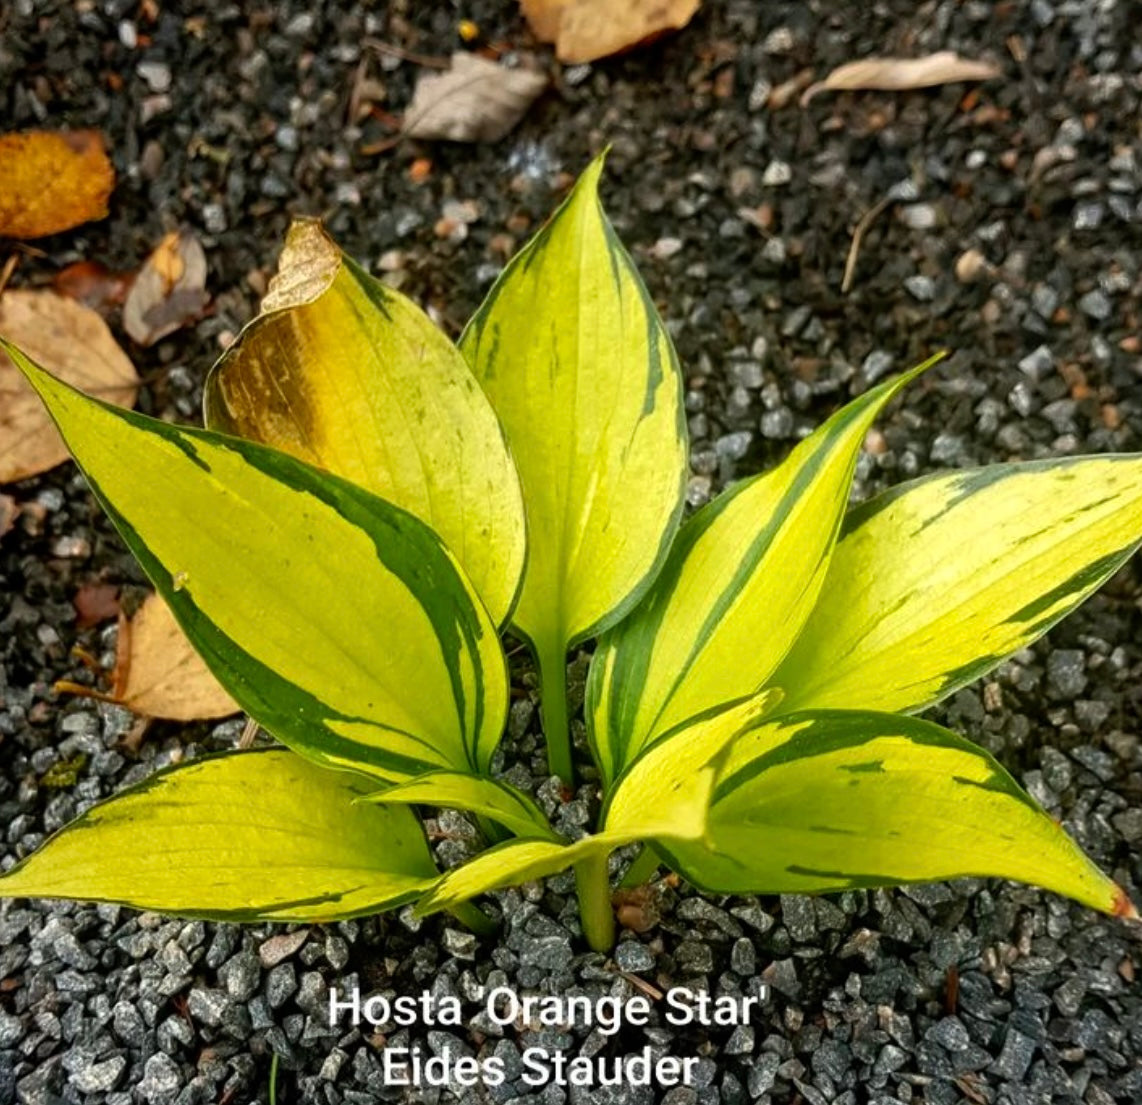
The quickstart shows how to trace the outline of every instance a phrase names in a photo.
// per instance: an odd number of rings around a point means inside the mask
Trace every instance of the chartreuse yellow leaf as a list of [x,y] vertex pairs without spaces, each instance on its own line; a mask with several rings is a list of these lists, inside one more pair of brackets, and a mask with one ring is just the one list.
[[398,785],[367,796],[363,801],[390,804],[419,804],[467,811],[487,817],[508,829],[518,837],[558,839],[543,813],[531,798],[519,789],[499,780],[460,772],[437,771],[416,777]]
[[703,841],[661,841],[657,847],[672,867],[702,889],[722,893],[816,892],[937,880],[966,875],[1003,877],[1036,884],[1108,913],[1130,914],[1133,909],[1118,886],[1102,874],[989,754],[953,733],[915,718],[864,711],[808,711],[760,721],[730,746],[722,761]]
[[272,749],[211,757],[164,770],[87,811],[0,879],[0,897],[62,898],[109,902],[176,915],[235,921],[313,921],[346,918],[400,905],[415,898],[438,877],[421,828],[408,809],[356,804],[372,784],[361,776],[321,769],[287,749]]
[[1002,465],[923,478],[887,492],[849,513],[816,608],[773,680],[787,691],[787,707],[838,707],[901,711],[918,711],[988,672],[1012,653],[1032,642],[1089,596],[1132,555],[1142,534],[1142,455],[1112,455]]
[[519,482],[497,418],[460,352],[413,302],[374,279],[338,249],[315,220],[302,219],[291,225],[279,268],[258,316],[213,368],[204,391],[206,426],[274,446],[345,478],[408,510],[434,529],[460,562],[498,626],[507,620],[521,581],[525,556],[524,512]]
[[766,683],[800,632],[820,591],[848,499],[853,471],[862,442],[878,412],[908,382],[941,358],[936,357],[910,372],[873,389],[838,412],[802,443],[775,469],[739,483],[686,521],[663,569],[637,611],[602,639],[591,666],[586,709],[596,758],[607,780],[614,779],[654,738],[713,707],[750,695]]
[[548,223],[511,262],[461,337],[460,347],[502,421],[522,482],[528,517],[528,560],[514,625],[535,647],[541,670],[545,727],[553,771],[569,778],[570,757],[563,687],[567,647],[615,623],[632,608],[662,563],[681,514],[688,465],[681,378],[672,343],[632,263],[603,213],[598,197],[601,157],[584,172],[571,194]]
[[475,897],[495,889],[511,886],[557,874],[578,863],[607,855],[613,848],[629,843],[629,839],[591,835],[571,844],[546,839],[514,839],[495,846],[443,875],[416,904],[415,912],[422,915],[453,909]]
[[[421,913],[453,908],[459,903],[490,890],[556,874],[585,862],[604,863],[608,854],[616,848],[635,842],[702,840],[706,835],[708,814],[719,763],[728,744],[780,702],[782,692],[772,688],[756,696],[715,711],[678,731],[664,736],[640,756],[614,788],[601,819],[602,830],[570,844],[559,840],[518,840],[505,843],[448,872],[417,907]],[[486,808],[466,807],[496,817],[489,804]],[[395,793],[407,792],[417,781],[395,788]],[[394,789],[376,797],[387,802]]]
[[727,748],[744,730],[774,710],[782,700],[782,691],[771,687],[754,696],[708,711],[675,728],[645,748],[614,784],[605,802],[601,821],[606,832],[648,842],[668,838],[704,839],[715,782]]
[[41,370],[11,346],[4,347],[40,395],[100,501],[200,654],[241,707],[286,744],[326,766],[362,770],[390,782],[439,767],[486,769],[502,730],[507,700],[506,668],[493,623],[453,558],[433,531],[413,516],[352,484],[276,450],[236,438],[162,423],[88,398]]

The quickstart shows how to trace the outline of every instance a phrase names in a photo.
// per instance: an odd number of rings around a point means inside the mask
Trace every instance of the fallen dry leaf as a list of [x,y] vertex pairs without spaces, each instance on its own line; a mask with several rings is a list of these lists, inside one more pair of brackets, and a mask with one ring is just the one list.
[[[0,295],[0,333],[53,374],[89,394],[128,408],[135,402],[139,380],[131,361],[117,344],[103,319],[91,309],[49,290],[9,290]],[[0,484],[17,480],[48,470],[67,459],[68,452],[39,399],[9,359],[0,351]]]
[[82,629],[94,626],[118,616],[120,611],[119,598],[119,587],[112,584],[93,582],[83,584],[77,591],[73,599],[73,604],[77,613],[77,627]]
[[14,498],[0,494],[0,538],[12,530],[19,511],[19,506]]
[[628,50],[686,25],[698,9],[701,0],[627,0],[617,3],[613,0],[520,0],[521,10],[539,41],[555,43],[558,60],[568,64],[585,63]]
[[843,65],[832,71],[823,81],[815,83],[805,90],[801,98],[802,107],[821,91],[856,90],[902,91],[967,81],[979,81],[994,78],[1000,74],[1001,68],[994,63],[963,58],[953,51],[942,51],[924,57],[912,59],[887,57],[871,58]]
[[114,170],[107,156],[102,135],[96,130],[59,131],[33,131],[0,135],[0,236],[19,238],[38,238],[72,228],[83,223],[104,218],[108,213],[108,201],[115,182]]
[[123,327],[130,337],[142,346],[149,346],[178,329],[201,314],[209,299],[205,291],[207,267],[205,254],[199,241],[190,232],[174,231],[164,237],[144,264],[127,295],[123,310]]
[[72,263],[61,270],[53,277],[52,286],[59,293],[97,311],[106,318],[111,313],[111,309],[123,305],[135,277],[133,273],[112,271],[99,262],[86,260]]
[[222,687],[190,644],[167,605],[160,596],[151,594],[127,624],[121,623],[118,645],[114,699],[136,713],[151,717],[184,721],[218,718],[239,712],[240,708]]
[[549,83],[547,75],[530,69],[504,67],[474,54],[458,52],[453,54],[451,68],[443,73],[422,75],[416,85],[412,101],[405,114],[402,131],[407,137],[465,142],[493,142],[507,135]]

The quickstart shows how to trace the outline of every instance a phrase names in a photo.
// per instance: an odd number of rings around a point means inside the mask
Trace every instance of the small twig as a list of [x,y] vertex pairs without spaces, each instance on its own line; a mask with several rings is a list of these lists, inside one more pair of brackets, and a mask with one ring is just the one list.
[[894,201],[894,197],[886,196],[879,201],[862,216],[855,229],[846,262],[841,288],[842,294],[847,294],[851,288],[863,238],[875,219]]
[[19,261],[19,253],[11,253],[0,272],[0,295],[2,295]]
[[445,70],[450,69],[450,60],[416,53],[371,37],[367,37],[362,40],[362,45],[379,53],[393,56],[420,66]]
[[247,750],[252,746],[256,738],[259,726],[256,720],[248,716],[237,746],[241,750]]
[[633,986],[655,1001],[661,1001],[664,997],[664,993],[658,988],[635,974],[626,971],[620,970],[615,973],[627,981]]

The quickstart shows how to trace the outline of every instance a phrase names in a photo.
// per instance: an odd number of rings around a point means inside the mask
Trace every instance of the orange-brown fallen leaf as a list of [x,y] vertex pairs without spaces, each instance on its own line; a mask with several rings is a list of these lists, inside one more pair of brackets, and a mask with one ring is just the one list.
[[699,0],[597,0],[520,0],[522,12],[539,41],[554,42],[558,59],[567,64],[585,63],[625,51],[672,31],[685,27],[700,6]]
[[123,326],[128,335],[140,345],[149,346],[178,329],[201,314],[209,299],[205,289],[207,269],[205,253],[199,241],[190,232],[174,231],[164,237],[144,264],[127,295],[123,311]]
[[159,595],[150,595],[127,624],[127,633],[120,632],[116,670],[121,683],[115,690],[115,699],[136,713],[152,717],[185,721],[223,717],[239,712],[240,708],[222,687],[190,644],[167,605]]
[[[53,374],[89,394],[128,408],[135,402],[139,380],[131,361],[116,343],[103,319],[91,309],[49,290],[9,290],[0,295],[0,333]],[[0,483],[12,482],[47,470],[66,460],[69,454],[39,399],[9,359],[0,352]]]
[[118,640],[111,692],[106,693],[69,681],[57,682],[55,690],[115,703],[145,717],[184,721],[220,718],[239,712],[240,708],[222,687],[190,644],[164,600],[152,593],[130,619],[120,612]]
[[59,131],[33,131],[0,135],[0,236],[25,239],[44,237],[108,215],[108,201],[115,182],[114,170],[107,156],[102,135],[96,130]]
[[1000,74],[1001,68],[994,63],[963,58],[953,51],[942,51],[919,58],[873,57],[843,65],[834,70],[823,80],[812,85],[802,94],[801,105],[805,105],[821,91],[855,90],[903,91],[960,82],[989,80]]

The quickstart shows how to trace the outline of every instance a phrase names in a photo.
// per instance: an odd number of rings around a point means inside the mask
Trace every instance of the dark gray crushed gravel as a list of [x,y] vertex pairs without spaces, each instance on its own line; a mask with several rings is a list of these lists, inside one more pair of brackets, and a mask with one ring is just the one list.
[[[858,496],[935,467],[1141,447],[1142,9],[1127,0],[842,4],[709,0],[686,33],[626,58],[565,70],[518,130],[494,147],[403,146],[378,158],[358,151],[386,135],[381,119],[345,126],[353,74],[366,58],[395,112],[408,100],[417,66],[369,51],[366,36],[432,55],[455,48],[457,19],[473,18],[489,40],[527,44],[513,4],[161,5],[154,21],[129,0],[15,0],[0,12],[0,114],[4,127],[86,125],[106,129],[120,174],[110,220],[45,241],[19,274],[32,283],[78,257],[134,268],[166,228],[188,223],[202,238],[211,264],[212,315],[135,357],[147,379],[143,409],[194,418],[205,368],[252,311],[291,211],[322,214],[343,245],[458,329],[502,265],[593,152],[610,143],[605,201],[671,325],[689,381],[693,504],[774,461],[848,395],[946,345],[955,352],[945,370],[915,385],[870,439],[858,473]],[[329,1025],[324,1003],[331,983],[381,992],[457,994],[473,1016],[483,988],[506,983],[548,991],[633,992],[634,978],[740,993],[767,982],[774,997],[752,1026],[705,1032],[659,1026],[624,1031],[615,1042],[588,1031],[502,1030],[478,1018],[459,1028],[386,1032],[388,1042],[499,1055],[516,1076],[521,1048],[543,1041],[587,1056],[652,1048],[701,1058],[694,1085],[669,1090],[528,1091],[510,1083],[463,1100],[642,1103],[947,1103],[1124,1105],[1142,1100],[1142,1009],[1137,932],[1033,889],[980,881],[819,899],[703,900],[683,886],[659,888],[659,923],[642,936],[627,932],[612,958],[583,953],[569,877],[494,897],[506,921],[498,938],[477,940],[445,920],[417,925],[408,914],[294,931],[171,921],[116,908],[16,903],[0,907],[0,1104],[265,1102],[271,1054],[281,1056],[280,1102],[454,1101],[449,1089],[412,1095],[382,1085],[375,1037]],[[8,866],[88,804],[172,760],[235,744],[240,726],[157,727],[136,756],[116,747],[131,720],[117,710],[51,696],[51,681],[78,674],[71,645],[106,652],[108,636],[75,629],[71,596],[84,581],[143,582],[71,468],[16,486],[29,509],[0,547],[0,865]],[[1072,619],[934,714],[994,751],[1109,872],[1136,892],[1142,827],[1140,574],[1133,563]],[[871,53],[919,54],[944,47],[999,61],[1004,76],[975,90],[824,95],[800,109],[801,77]],[[533,703],[519,700],[505,751],[513,780],[534,789],[570,832],[590,814],[590,786],[570,802],[545,780]],[[839,291],[853,224],[886,196],[892,198],[866,234],[850,293]],[[437,850],[447,864],[467,854],[473,832],[461,818],[442,816]],[[54,789],[39,782],[51,765],[85,754],[75,785]],[[416,157],[433,161],[421,184],[409,174]]]

